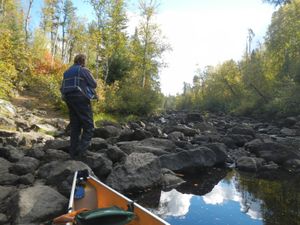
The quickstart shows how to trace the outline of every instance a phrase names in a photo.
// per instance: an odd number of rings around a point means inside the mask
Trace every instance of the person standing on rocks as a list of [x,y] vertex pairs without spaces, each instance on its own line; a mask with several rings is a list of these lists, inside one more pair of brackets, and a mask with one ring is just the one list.
[[95,90],[97,86],[97,82],[93,77],[90,71],[85,67],[86,57],[84,54],[77,54],[74,59],[74,64],[65,71],[63,75],[63,79],[61,89],[62,98],[66,103],[68,107],[69,113],[71,131],[70,138],[70,150],[69,152],[72,158],[79,156],[79,157],[83,156],[90,144],[93,136],[94,126],[93,114],[91,104],[91,99],[97,98]]

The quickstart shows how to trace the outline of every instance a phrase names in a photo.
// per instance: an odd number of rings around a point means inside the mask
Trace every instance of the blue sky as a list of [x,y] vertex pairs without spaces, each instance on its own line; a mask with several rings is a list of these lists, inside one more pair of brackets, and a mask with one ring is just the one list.
[[[183,82],[191,83],[197,67],[203,68],[208,65],[216,65],[230,59],[239,60],[244,53],[248,29],[250,28],[254,31],[255,35],[253,42],[254,46],[258,41],[263,42],[263,37],[265,36],[267,28],[271,21],[272,12],[275,10],[273,6],[262,2],[262,0],[160,0],[156,22],[159,24],[163,34],[173,50],[164,55],[164,61],[167,63],[168,67],[161,70],[160,77],[162,92],[165,94],[174,94],[182,92]],[[73,0],[74,5],[76,6],[78,15],[87,19],[91,20],[93,16],[92,9],[84,0]],[[137,23],[137,10],[138,0],[128,0],[129,18],[129,33]],[[39,17],[43,0],[35,0],[32,15],[31,27],[37,27],[39,24]],[[21,0],[26,2],[27,0]]]

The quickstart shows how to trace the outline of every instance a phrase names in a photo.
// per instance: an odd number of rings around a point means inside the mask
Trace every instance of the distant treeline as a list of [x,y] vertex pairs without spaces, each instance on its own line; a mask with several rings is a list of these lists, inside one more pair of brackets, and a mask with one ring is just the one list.
[[266,1],[276,5],[280,5],[273,14],[271,23],[268,28],[264,43],[262,43],[254,50],[251,49],[252,41],[254,35],[253,31],[249,29],[245,51],[243,58],[239,61],[230,60],[216,66],[208,66],[203,70],[198,69],[194,77],[192,84],[185,83],[183,94],[176,96],[170,96],[165,98],[165,107],[175,109],[203,110],[218,111],[243,115],[249,115],[271,117],[295,115],[300,115],[300,0],[293,1]]
[[148,114],[161,107],[163,97],[161,93],[158,72],[164,65],[161,54],[171,48],[164,40],[159,28],[153,21],[158,6],[155,0],[141,0],[138,5],[139,13],[139,22],[132,36],[127,33],[128,22],[126,0],[92,0],[82,1],[82,4],[90,4],[93,10],[94,20],[90,22],[77,16],[77,10],[71,0],[45,0],[41,11],[40,26],[33,30],[29,28],[34,19],[31,15],[32,7],[37,0],[23,1],[27,4],[21,4],[20,0],[0,0],[0,98],[9,98],[17,91],[25,89],[34,92],[43,99],[52,102],[59,107],[63,106],[60,96],[59,89],[63,72],[72,62],[74,56],[78,53],[86,53],[88,61],[87,66],[98,80],[99,86],[98,90],[100,101],[94,105],[96,112],[114,112],[124,114]]

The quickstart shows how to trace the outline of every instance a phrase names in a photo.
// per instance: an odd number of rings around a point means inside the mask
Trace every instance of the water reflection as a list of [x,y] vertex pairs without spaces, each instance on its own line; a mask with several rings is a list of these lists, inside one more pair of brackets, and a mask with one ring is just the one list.
[[[161,191],[159,205],[154,212],[167,220],[173,225],[236,225],[300,225],[300,200],[299,179],[285,179],[274,181],[263,180],[245,176],[235,172],[231,172],[211,189],[202,195],[191,194],[190,188],[185,191],[182,187],[168,191]],[[203,191],[204,190],[200,180],[197,181],[193,180],[190,185],[195,193],[197,187]]]

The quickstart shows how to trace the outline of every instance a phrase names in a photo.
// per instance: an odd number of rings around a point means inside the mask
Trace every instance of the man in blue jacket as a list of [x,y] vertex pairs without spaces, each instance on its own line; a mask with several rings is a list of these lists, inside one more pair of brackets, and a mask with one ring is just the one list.
[[86,56],[82,54],[78,54],[74,59],[74,64],[64,72],[61,90],[62,95],[67,105],[69,110],[70,124],[71,129],[70,142],[70,154],[72,158],[79,156],[83,156],[90,144],[93,136],[94,127],[93,114],[91,106],[91,99],[96,97],[95,89],[97,86],[97,84],[91,73],[85,66]]

